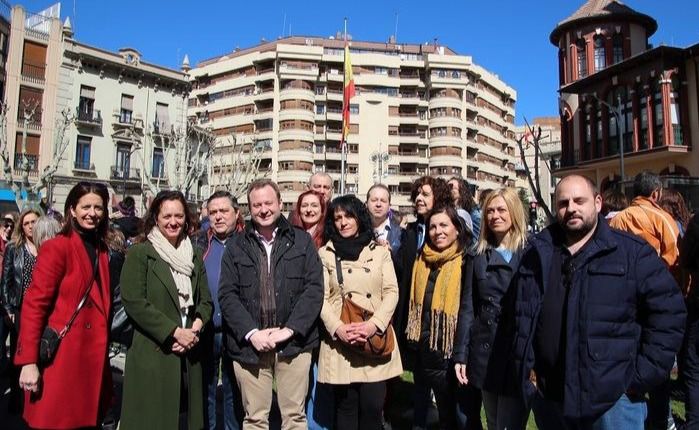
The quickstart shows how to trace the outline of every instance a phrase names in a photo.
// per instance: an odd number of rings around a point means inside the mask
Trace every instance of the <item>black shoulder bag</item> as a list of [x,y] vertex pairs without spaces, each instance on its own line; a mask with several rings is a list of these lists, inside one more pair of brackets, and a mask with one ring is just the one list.
[[44,329],[40,341],[39,350],[38,365],[43,368],[51,364],[54,358],[61,341],[66,335],[70,329],[75,319],[87,300],[90,291],[94,282],[98,268],[99,255],[99,251],[97,250],[91,278],[83,295],[79,303],[68,322],[60,332],[47,325]]

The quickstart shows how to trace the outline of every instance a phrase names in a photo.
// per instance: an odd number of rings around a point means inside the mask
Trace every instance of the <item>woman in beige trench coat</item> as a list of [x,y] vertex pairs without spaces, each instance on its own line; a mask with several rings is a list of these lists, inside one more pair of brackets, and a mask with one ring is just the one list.
[[[318,382],[330,384],[335,388],[336,430],[379,429],[382,424],[382,412],[386,391],[386,381],[403,373],[397,342],[390,357],[383,359],[365,357],[352,350],[372,336],[392,329],[390,322],[398,300],[398,290],[396,278],[389,250],[376,244],[368,211],[363,203],[354,196],[347,195],[337,198],[331,202],[326,215],[325,231],[329,241],[319,252],[324,269],[325,293],[321,317],[327,332],[320,345]],[[373,317],[362,323],[344,324],[340,318],[342,307],[342,292],[338,281],[336,256],[340,259],[345,296],[351,294],[351,300],[362,308],[373,312]]]

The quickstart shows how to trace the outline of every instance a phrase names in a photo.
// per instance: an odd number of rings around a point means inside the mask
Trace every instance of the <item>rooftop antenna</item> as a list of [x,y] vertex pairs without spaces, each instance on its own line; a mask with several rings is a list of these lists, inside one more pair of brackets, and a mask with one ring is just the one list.
[[398,12],[396,9],[395,14],[395,23],[394,38],[394,42],[397,43],[398,27]]
[[284,37],[286,29],[286,20],[287,16],[285,12],[284,14],[283,23],[282,37]]

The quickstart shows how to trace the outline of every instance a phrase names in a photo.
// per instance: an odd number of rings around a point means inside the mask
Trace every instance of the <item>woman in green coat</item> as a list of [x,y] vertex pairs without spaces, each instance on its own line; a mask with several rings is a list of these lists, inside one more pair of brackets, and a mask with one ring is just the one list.
[[201,255],[194,252],[188,234],[192,223],[183,194],[176,191],[162,191],[155,197],[144,220],[145,240],[129,249],[121,274],[122,299],[124,307],[134,326],[134,337],[126,357],[120,429],[171,430],[180,428],[181,421],[187,423],[188,430],[200,430],[204,428],[204,409],[201,360],[204,352],[198,345],[202,329],[211,317],[212,305]]

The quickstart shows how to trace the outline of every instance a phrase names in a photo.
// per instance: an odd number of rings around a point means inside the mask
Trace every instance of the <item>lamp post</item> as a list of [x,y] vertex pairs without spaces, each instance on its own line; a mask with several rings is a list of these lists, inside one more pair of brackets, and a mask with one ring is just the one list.
[[616,107],[597,97],[595,93],[589,93],[588,95],[607,107],[610,112],[614,115],[616,124],[620,162],[620,192],[625,195],[624,190],[623,183],[625,176],[625,170],[624,155],[625,149],[621,126],[622,112],[621,95],[617,93],[617,105]]

